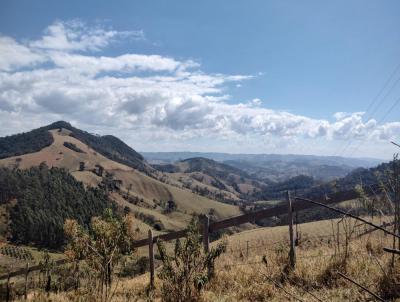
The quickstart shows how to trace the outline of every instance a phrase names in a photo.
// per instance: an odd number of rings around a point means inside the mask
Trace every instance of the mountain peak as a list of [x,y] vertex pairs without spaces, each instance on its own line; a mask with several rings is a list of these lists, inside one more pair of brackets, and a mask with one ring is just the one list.
[[111,160],[121,163],[136,169],[144,171],[149,169],[142,156],[142,155],[137,152],[117,137],[110,135],[100,136],[94,135],[74,127],[70,123],[61,120],[31,131],[26,133],[12,135],[4,138],[0,138],[0,158],[5,158],[30,153],[37,152],[50,145],[55,141],[49,131],[63,128],[71,131],[70,136],[86,144],[97,152]]
[[51,130],[54,129],[64,128],[67,129],[73,128],[73,126],[69,123],[65,121],[60,120],[52,123],[45,127]]

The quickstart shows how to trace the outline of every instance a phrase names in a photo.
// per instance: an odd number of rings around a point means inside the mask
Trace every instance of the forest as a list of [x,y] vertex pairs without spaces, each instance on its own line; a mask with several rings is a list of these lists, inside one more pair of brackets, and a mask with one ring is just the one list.
[[87,188],[64,169],[56,168],[48,168],[44,163],[37,167],[26,170],[0,168],[0,205],[8,206],[10,219],[9,232],[9,239],[15,243],[32,244],[37,246],[55,249],[59,249],[64,245],[65,241],[63,230],[63,225],[66,219],[75,219],[81,225],[85,227],[89,224],[92,217],[102,214],[105,209],[113,206],[101,188]]

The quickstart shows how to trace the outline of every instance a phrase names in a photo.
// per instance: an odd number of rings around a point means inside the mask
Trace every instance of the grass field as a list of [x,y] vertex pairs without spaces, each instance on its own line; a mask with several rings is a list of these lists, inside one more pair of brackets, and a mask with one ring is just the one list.
[[[288,260],[288,227],[284,226],[246,231],[227,237],[228,245],[227,251],[217,260],[214,279],[206,287],[201,297],[202,301],[309,301],[374,301],[371,295],[339,276],[338,270],[388,301],[400,301],[400,298],[393,298],[399,293],[400,271],[400,260],[395,261],[394,269],[390,269],[391,255],[382,251],[383,246],[391,246],[392,240],[391,236],[384,236],[381,230],[363,236],[359,236],[366,229],[355,221],[334,219],[298,225],[302,236],[296,250],[297,262],[295,271],[287,270]],[[117,302],[138,301],[161,301],[161,281],[156,277],[156,288],[151,297],[147,296],[146,291],[149,280],[149,273],[134,278],[122,278],[115,282],[113,301]],[[83,299],[82,293],[71,291],[45,297],[38,292],[30,293],[31,301],[40,297],[41,301],[65,302],[74,301],[92,301]],[[374,218],[376,223],[390,221],[391,217],[383,217],[382,219]],[[347,258],[345,254],[345,238],[349,239]],[[336,234],[338,229],[340,234],[338,244]],[[346,236],[346,230],[352,232],[351,236]]]

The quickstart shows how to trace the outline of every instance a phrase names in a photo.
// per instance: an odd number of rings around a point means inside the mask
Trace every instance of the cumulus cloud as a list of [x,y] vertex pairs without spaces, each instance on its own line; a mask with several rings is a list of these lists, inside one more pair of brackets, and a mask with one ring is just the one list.
[[0,70],[9,71],[19,67],[26,66],[31,66],[44,61],[45,59],[43,55],[38,53],[23,45],[18,43],[10,37],[0,36]]
[[[179,141],[197,138],[224,139],[234,141],[245,138],[269,144],[281,149],[281,142],[300,138],[327,141],[353,139],[387,140],[400,135],[400,123],[389,123],[381,125],[372,119],[366,121],[362,112],[349,113],[339,112],[333,115],[334,120],[316,119],[283,111],[272,110],[264,107],[263,101],[258,98],[245,102],[235,101],[227,92],[228,82],[240,87],[244,81],[253,79],[253,75],[232,75],[204,73],[199,63],[192,60],[184,60],[153,54],[128,53],[116,56],[105,56],[100,53],[108,46],[127,38],[144,39],[143,31],[119,31],[98,26],[91,27],[77,20],[65,22],[58,21],[48,27],[39,40],[20,42],[8,36],[0,36],[0,129],[1,135],[28,129],[55,119],[64,119],[95,129],[105,129],[131,137],[126,133],[132,133],[138,137]],[[8,121],[17,117],[27,122],[14,129]]]

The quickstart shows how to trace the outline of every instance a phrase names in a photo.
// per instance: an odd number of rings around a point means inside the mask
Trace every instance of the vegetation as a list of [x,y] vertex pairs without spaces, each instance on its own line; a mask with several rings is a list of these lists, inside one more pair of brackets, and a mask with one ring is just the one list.
[[256,199],[263,200],[273,199],[280,198],[289,190],[294,192],[298,190],[303,190],[311,187],[315,185],[316,183],[312,177],[303,175],[299,175],[291,178],[287,180],[270,185],[266,187],[261,192],[257,192],[253,195]]
[[86,153],[74,144],[69,142],[64,142],[63,145],[68,148],[78,153]]
[[70,137],[71,136],[77,139],[86,144],[99,153],[108,158],[115,161],[143,171],[147,169],[146,168],[143,161],[143,157],[138,153],[119,139],[111,135],[101,136],[94,135],[76,128],[72,126],[68,123],[63,121],[59,121],[52,124],[46,127],[48,130],[57,129],[63,128],[71,131]]
[[[63,121],[59,121],[48,125],[28,132],[0,138],[0,159],[39,151],[44,148],[52,144],[54,140],[49,130],[64,128],[71,131],[70,136],[74,137],[86,144],[102,155],[117,162],[122,163],[145,172],[148,169],[144,163],[142,156],[130,147],[116,137],[110,135],[102,136],[97,136],[73,127],[71,124]],[[71,144],[65,147],[72,147],[74,151],[78,152]]]
[[53,143],[53,138],[51,134],[47,131],[46,127],[42,127],[32,131],[24,133],[3,137],[0,138],[0,159],[15,156],[24,155],[22,154],[37,152]]
[[7,245],[0,247],[0,254],[21,260],[25,261],[29,261],[33,260],[33,256],[31,252],[28,249],[20,247],[8,245]]
[[215,261],[226,249],[225,241],[219,244],[208,253],[203,252],[201,235],[199,231],[199,224],[194,218],[188,228],[188,232],[186,238],[182,243],[178,238],[176,241],[173,257],[169,256],[163,243],[158,241],[157,245],[163,265],[160,272],[159,277],[162,282],[162,286],[161,290],[162,296],[162,301],[169,302],[188,302],[199,301],[201,292],[213,276],[213,272],[215,265]]
[[10,210],[10,222],[11,240],[16,243],[33,244],[43,247],[59,249],[63,246],[65,239],[63,229],[64,221],[69,218],[77,220],[80,225],[89,226],[91,217],[100,215],[106,207],[110,207],[110,202],[104,192],[97,188],[91,188],[85,189],[82,183],[78,181],[64,169],[54,168],[49,169],[46,164],[26,170],[13,170],[0,168],[0,196],[8,196],[1,201],[7,202],[14,198],[18,201]]
[[97,282],[93,286],[93,293],[100,294],[100,301],[108,301],[112,294],[111,289],[113,272],[116,265],[124,254],[133,254],[133,249],[131,246],[135,238],[134,227],[131,219],[127,215],[123,220],[113,217],[111,209],[106,209],[101,217],[96,217],[92,218],[89,228],[89,232],[80,226],[76,220],[66,220],[64,227],[65,233],[68,240],[68,246],[65,252],[68,258],[78,265],[80,260],[85,260],[95,277]]

